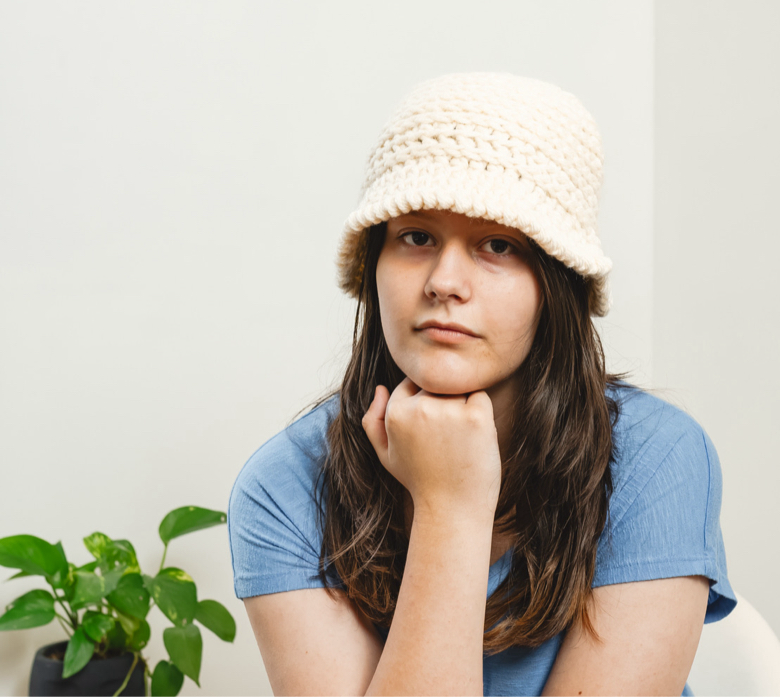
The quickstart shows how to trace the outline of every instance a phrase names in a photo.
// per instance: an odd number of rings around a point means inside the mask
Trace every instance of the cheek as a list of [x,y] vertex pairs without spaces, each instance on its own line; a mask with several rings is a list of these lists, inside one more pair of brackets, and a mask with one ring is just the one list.
[[394,346],[400,331],[404,316],[404,301],[402,290],[395,281],[395,276],[386,264],[381,267],[377,266],[376,280],[377,286],[378,306],[382,330],[388,345]]
[[412,297],[413,290],[412,283],[404,275],[402,269],[387,260],[383,261],[381,254],[377,264],[376,277],[377,293],[382,317],[392,320],[394,318],[402,319],[408,313],[407,309],[413,305]]
[[525,348],[532,341],[536,328],[538,311],[541,301],[541,290],[538,283],[533,275],[529,273],[516,284],[498,301],[494,305],[491,314],[491,323],[495,328],[506,350],[511,352]]

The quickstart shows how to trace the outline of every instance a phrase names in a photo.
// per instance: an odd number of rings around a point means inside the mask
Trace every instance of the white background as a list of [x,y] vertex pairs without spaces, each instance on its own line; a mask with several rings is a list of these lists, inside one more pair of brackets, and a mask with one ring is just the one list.
[[[780,2],[646,0],[325,2],[28,2],[3,0],[0,11],[0,535],[32,534],[63,545],[71,562],[90,561],[81,539],[96,530],[134,542],[144,572],[156,573],[163,549],[156,530],[166,512],[187,504],[226,511],[231,485],[245,460],[304,406],[338,382],[347,360],[356,305],[335,287],[335,255],[343,222],[355,205],[368,152],[396,102],[419,81],[451,71],[506,71],[551,81],[580,97],[601,128],[606,158],[600,218],[603,247],[612,260],[613,311],[599,323],[611,370],[631,370],[635,381],[687,410],[706,428],[720,455],[724,485],[721,521],[731,583],[780,633],[780,603],[772,580],[779,570],[775,498],[780,486],[774,437],[780,415],[777,262],[780,255],[776,217],[780,108],[778,97]],[[186,678],[181,695],[271,694],[242,602],[235,598],[226,526],[220,526],[172,541],[165,564],[185,569],[197,583],[198,597],[222,601],[239,623],[236,641],[228,645],[205,630],[200,690]],[[66,637],[59,623],[0,634],[0,694],[25,694],[35,649]],[[153,665],[165,656],[161,632],[170,622],[152,609],[152,641],[144,652]],[[25,577],[0,586],[0,608],[45,581]]]

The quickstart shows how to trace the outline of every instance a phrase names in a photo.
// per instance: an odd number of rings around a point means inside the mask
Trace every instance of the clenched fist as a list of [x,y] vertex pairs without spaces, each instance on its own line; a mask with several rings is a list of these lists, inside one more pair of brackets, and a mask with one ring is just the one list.
[[419,388],[407,376],[390,395],[386,387],[379,385],[368,411],[362,419],[362,425],[383,466],[408,490],[414,503],[415,512],[472,517],[479,520],[493,520],[501,484],[501,461],[491,399],[484,390],[464,395],[434,395]]

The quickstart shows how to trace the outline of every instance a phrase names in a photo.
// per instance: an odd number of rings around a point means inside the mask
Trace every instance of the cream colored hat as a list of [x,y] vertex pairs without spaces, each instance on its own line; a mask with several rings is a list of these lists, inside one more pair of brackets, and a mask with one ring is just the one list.
[[603,155],[600,136],[594,119],[575,96],[550,83],[506,73],[451,73],[419,84],[401,101],[382,132],[368,161],[358,207],[346,220],[337,256],[338,286],[349,295],[357,299],[364,265],[367,228],[411,210],[430,209],[448,210],[497,222],[523,231],[549,254],[584,276],[588,284],[591,314],[604,317],[612,305],[607,276],[613,263],[603,253],[597,233],[598,196],[602,180]]

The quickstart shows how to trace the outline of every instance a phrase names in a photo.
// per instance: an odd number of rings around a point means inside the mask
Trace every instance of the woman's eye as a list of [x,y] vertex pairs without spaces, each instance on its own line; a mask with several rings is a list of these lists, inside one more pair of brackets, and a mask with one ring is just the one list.
[[[430,236],[428,234],[420,231],[412,231],[400,235],[400,238],[405,240],[407,237],[412,236],[413,242],[411,242],[410,246],[423,246],[416,243],[420,241],[420,238],[428,238]],[[424,242],[425,240],[421,240]]]
[[505,240],[501,239],[494,239],[489,241],[484,245],[497,245],[498,249],[497,252],[495,246],[492,247],[492,252],[500,256],[508,256],[508,254],[504,254],[507,250],[512,251],[516,251],[514,246]]
[[[490,253],[499,256],[509,256],[512,252],[516,252],[517,248],[513,245],[505,240],[501,239],[494,239],[484,243],[483,247],[490,245]],[[424,246],[426,241],[430,236],[426,233],[419,231],[410,231],[399,236],[406,241],[407,236],[413,241],[407,243],[408,245],[417,247]]]

